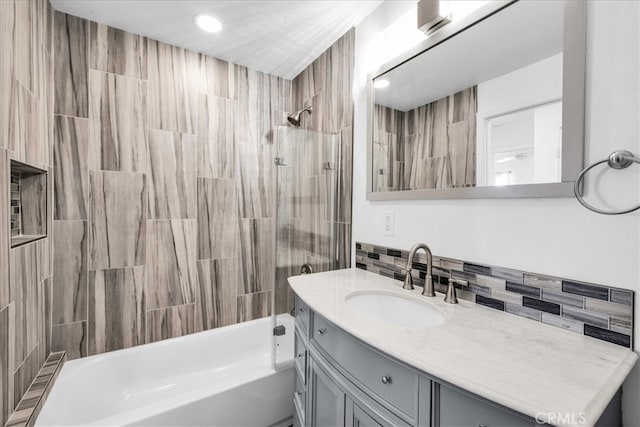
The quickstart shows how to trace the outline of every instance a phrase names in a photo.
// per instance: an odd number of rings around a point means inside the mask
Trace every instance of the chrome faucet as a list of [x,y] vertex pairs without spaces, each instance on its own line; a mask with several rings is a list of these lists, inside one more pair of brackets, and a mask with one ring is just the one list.
[[429,247],[426,244],[418,243],[411,248],[408,258],[407,264],[405,268],[406,274],[403,289],[409,290],[414,289],[412,276],[411,275],[413,260],[417,251],[421,249],[425,250],[427,261],[427,270],[425,280],[425,284],[422,293],[423,296],[434,297],[435,295],[432,277],[432,254]]

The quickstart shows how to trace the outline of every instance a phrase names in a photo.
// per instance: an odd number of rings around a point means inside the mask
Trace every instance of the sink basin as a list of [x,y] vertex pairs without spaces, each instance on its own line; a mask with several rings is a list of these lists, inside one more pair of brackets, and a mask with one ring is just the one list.
[[395,294],[376,292],[355,292],[346,296],[346,304],[364,316],[372,320],[395,325],[416,327],[420,328],[440,325],[446,320],[439,310],[428,303],[422,303],[418,301]]

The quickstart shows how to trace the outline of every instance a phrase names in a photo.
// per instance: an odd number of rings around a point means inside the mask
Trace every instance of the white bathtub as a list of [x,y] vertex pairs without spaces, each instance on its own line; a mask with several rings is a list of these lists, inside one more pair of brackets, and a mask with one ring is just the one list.
[[270,317],[173,339],[67,362],[64,366],[36,422],[36,426],[114,426],[137,425],[162,426],[265,426],[277,424],[292,416],[294,384],[293,363],[293,318],[287,314],[279,316],[278,323],[286,325],[286,336],[279,338],[278,361],[285,355],[291,360],[288,367],[276,371],[272,367],[272,325]]

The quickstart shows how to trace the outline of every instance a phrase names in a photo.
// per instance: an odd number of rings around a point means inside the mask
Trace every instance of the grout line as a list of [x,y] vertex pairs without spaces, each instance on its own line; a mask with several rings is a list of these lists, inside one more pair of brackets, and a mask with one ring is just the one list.
[[56,116],[67,118],[75,119],[80,120],[91,120],[87,117],[82,117],[65,115],[63,114],[54,113],[51,115],[53,115],[55,119],[55,115]]
[[157,311],[169,310],[175,308],[193,306],[194,306],[195,309],[196,302],[195,301],[192,303],[188,303],[170,306],[154,308],[145,310],[145,314],[146,314]]
[[36,343],[34,347],[28,352],[25,358],[21,361],[20,365],[14,370],[13,374],[15,377],[15,375],[18,371],[26,362],[33,353],[38,349],[39,343]]
[[145,264],[130,266],[117,267],[99,268],[88,269],[88,272],[106,271],[113,270],[117,270],[130,269],[146,267],[145,268],[149,265]]
[[87,69],[88,71],[88,78],[91,71],[95,73],[101,73],[117,77],[120,77],[132,80],[134,80],[141,83],[147,84],[148,82],[148,78],[146,79],[139,78],[116,73],[102,70],[99,70],[95,68],[91,68],[89,65]]
[[[88,320],[79,320],[81,321],[76,321],[63,323],[55,324],[52,323],[52,330],[54,326],[59,326],[73,325],[75,324],[88,322]],[[62,351],[64,350],[60,350],[58,351]]]
[[264,294],[269,293],[274,291],[272,290],[265,290],[263,291],[254,292],[244,293],[237,293],[236,295],[238,298],[243,296],[247,296],[260,294]]
[[228,257],[210,258],[196,259],[196,262],[200,262],[217,261],[225,261],[229,260],[233,261],[237,261],[237,259],[234,255],[234,257]]

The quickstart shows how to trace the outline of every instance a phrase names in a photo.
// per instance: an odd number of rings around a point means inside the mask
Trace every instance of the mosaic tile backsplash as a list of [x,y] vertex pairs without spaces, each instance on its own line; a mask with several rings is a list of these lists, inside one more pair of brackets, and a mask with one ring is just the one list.
[[10,201],[10,205],[11,213],[10,211],[11,223],[11,237],[16,236],[20,234],[20,216],[21,218],[20,209],[20,175],[16,173],[12,173],[11,176],[10,187],[11,185],[10,191],[11,197]]
[[[482,265],[453,259],[434,256],[432,274],[436,291],[445,293],[449,276],[469,282],[468,288],[456,285],[458,297],[481,305],[582,334],[633,349],[634,291],[599,285],[494,266]],[[403,268],[407,263],[408,251],[356,242],[356,267],[398,280],[404,280],[405,272]],[[414,260],[412,274],[415,286],[423,286],[426,275],[426,255],[420,251]]]

